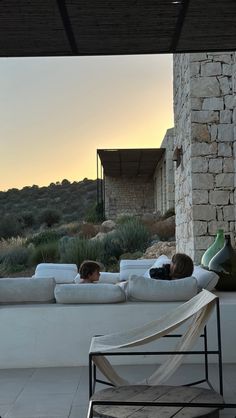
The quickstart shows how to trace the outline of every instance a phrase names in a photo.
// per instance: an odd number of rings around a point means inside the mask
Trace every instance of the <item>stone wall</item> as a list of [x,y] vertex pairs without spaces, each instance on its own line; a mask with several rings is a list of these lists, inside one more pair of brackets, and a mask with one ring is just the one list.
[[164,138],[161,145],[161,148],[165,148],[165,153],[160,161],[157,166],[154,176],[154,197],[155,211],[159,211],[163,214],[169,209],[173,209],[175,205],[174,184],[173,158],[174,136],[174,128],[168,129]]
[[154,183],[153,179],[148,179],[140,177],[136,178],[131,178],[122,176],[117,178],[113,177],[105,177],[105,215],[107,219],[113,219],[123,214],[134,215],[140,215],[146,213],[154,213]]
[[175,145],[183,145],[183,159],[181,165],[175,170],[176,228],[177,250],[185,252],[192,256],[196,262],[199,262],[204,251],[211,244],[218,229],[223,228],[225,233],[231,233],[233,238],[235,234],[235,208],[236,204],[235,179],[236,130],[235,125],[236,121],[235,70],[235,53],[220,53],[183,54],[174,56],[174,102],[175,124]]

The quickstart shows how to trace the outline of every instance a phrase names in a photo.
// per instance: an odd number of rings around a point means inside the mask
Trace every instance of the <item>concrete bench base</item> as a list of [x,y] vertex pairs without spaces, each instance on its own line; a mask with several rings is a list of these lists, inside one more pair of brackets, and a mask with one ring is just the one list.
[[[107,304],[66,305],[52,304],[30,305],[2,305],[0,309],[0,332],[1,338],[0,361],[0,368],[52,367],[88,365],[88,354],[91,338],[95,335],[116,332],[140,326],[157,318],[173,309],[181,303],[173,302],[127,302],[129,303]],[[236,363],[236,335],[235,331],[236,323],[236,293],[226,293],[220,292],[220,296],[223,361],[227,363]],[[216,330],[215,317],[212,317],[209,322],[208,332],[209,338],[209,349],[215,341]],[[170,339],[164,339],[149,346],[153,348],[165,350]],[[132,364],[140,362],[160,362],[155,358],[138,358],[132,355]],[[185,360],[192,363],[202,362],[201,356],[190,356]],[[211,356],[209,362],[216,362],[215,356]],[[124,357],[116,362],[125,364]],[[131,358],[126,362],[131,364]]]

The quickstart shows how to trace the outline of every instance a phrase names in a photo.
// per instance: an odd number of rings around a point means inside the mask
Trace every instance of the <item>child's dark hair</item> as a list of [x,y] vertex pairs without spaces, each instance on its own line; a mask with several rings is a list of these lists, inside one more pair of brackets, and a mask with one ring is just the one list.
[[176,253],[172,258],[172,268],[171,275],[173,279],[183,278],[191,276],[193,272],[194,267],[192,259],[189,256],[185,254],[180,253]]
[[82,279],[86,279],[92,274],[96,271],[100,272],[101,266],[98,262],[87,260],[86,260],[80,265],[79,272],[80,276]]

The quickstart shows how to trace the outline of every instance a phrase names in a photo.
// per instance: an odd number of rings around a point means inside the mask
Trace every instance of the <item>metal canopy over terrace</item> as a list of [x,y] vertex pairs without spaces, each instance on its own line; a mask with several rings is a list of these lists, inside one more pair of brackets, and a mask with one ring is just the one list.
[[160,148],[161,149],[155,148],[147,149],[98,149],[97,154],[99,155],[105,176],[116,177],[124,176],[129,177],[136,177],[140,176],[149,177],[153,176],[155,170],[158,163],[166,149]]
[[140,54],[236,50],[236,0],[29,0],[0,0],[0,56],[18,57],[25,56],[107,55],[128,54]]

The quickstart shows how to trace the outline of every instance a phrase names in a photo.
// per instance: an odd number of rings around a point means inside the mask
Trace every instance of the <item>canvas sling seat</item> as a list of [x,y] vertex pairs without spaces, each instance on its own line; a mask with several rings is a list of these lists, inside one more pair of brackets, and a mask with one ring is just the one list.
[[190,321],[185,331],[178,341],[174,351],[181,352],[191,350],[199,337],[202,333],[207,322],[215,306],[217,298],[214,294],[206,290],[202,290],[199,294],[183,304],[182,304],[166,315],[143,326],[126,331],[92,338],[90,349],[90,356],[93,362],[107,379],[115,386],[120,386],[130,384],[158,385],[166,381],[176,370],[183,360],[184,354],[171,354],[156,370],[152,375],[139,382],[129,382],[121,377],[114,369],[109,360],[101,353],[119,352],[119,350],[126,349],[143,345],[158,339],[170,333],[187,321]]

